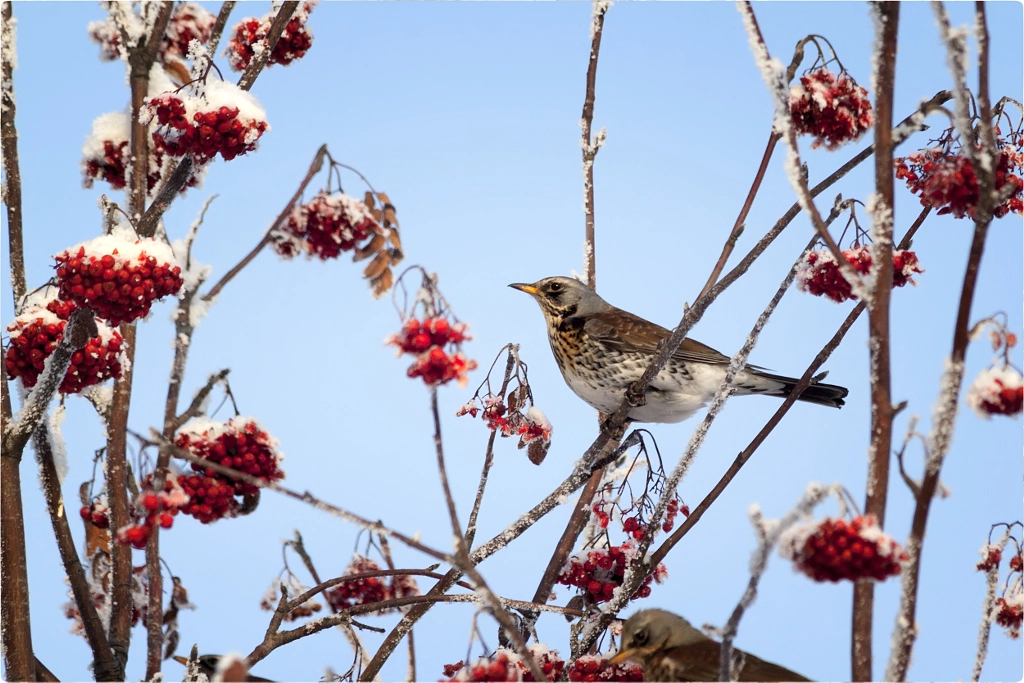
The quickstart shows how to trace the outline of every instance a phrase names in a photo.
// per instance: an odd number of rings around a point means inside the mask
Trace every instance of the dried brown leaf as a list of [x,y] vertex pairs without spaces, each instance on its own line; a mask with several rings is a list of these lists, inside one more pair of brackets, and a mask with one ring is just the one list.
[[171,60],[163,65],[164,70],[167,75],[176,85],[180,86],[192,80],[188,69],[183,63],[177,60]]
[[530,442],[527,448],[527,454],[530,461],[535,465],[540,465],[546,457],[550,446],[550,442],[546,440],[538,438]]
[[380,224],[382,221],[382,214],[381,210],[377,208],[371,209],[371,213],[377,223]]
[[512,390],[508,395],[506,403],[508,408],[509,412],[513,412],[517,410],[519,403],[518,390]]
[[391,203],[389,198],[386,194],[382,192],[378,192],[376,196],[379,201],[384,205]]
[[380,274],[380,276],[372,281],[374,296],[379,297],[388,291],[389,291],[393,283],[393,274],[392,269],[388,268]]
[[364,246],[355,248],[353,260],[358,262],[375,254],[383,248],[386,240],[383,235],[377,233]]
[[364,204],[368,207],[372,209],[375,205],[375,199],[373,193],[367,190],[364,195]]
[[395,248],[401,252],[402,248],[400,237],[396,228],[392,227],[389,232],[388,238],[391,243]]
[[397,219],[395,209],[393,205],[386,205],[384,211],[384,216],[385,220],[392,225],[397,225]]
[[86,533],[86,556],[93,557],[97,551],[106,551],[110,545],[110,529],[105,529],[93,524],[91,520],[83,520],[85,525]]
[[390,264],[390,255],[384,251],[380,251],[365,269],[363,274],[365,278],[373,279],[378,278]]

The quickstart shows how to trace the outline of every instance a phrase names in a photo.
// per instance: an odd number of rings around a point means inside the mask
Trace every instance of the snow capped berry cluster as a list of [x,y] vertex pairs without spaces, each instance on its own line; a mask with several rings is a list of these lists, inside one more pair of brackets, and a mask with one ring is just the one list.
[[157,525],[164,529],[170,529],[173,525],[173,520],[181,508],[189,502],[189,497],[183,490],[174,474],[170,474],[166,477],[164,490],[158,493],[152,489],[153,475],[149,474],[143,479],[143,486],[136,500],[135,508],[132,513],[135,520],[133,524],[118,530],[117,539],[122,544],[131,545],[137,549],[144,549]]
[[273,248],[281,257],[290,258],[300,253],[326,260],[337,258],[343,252],[352,250],[371,236],[383,232],[368,207],[362,201],[342,193],[330,194],[321,190],[310,202],[294,208],[290,217],[281,230],[275,230],[271,235]]
[[524,392],[514,390],[508,394],[507,406],[501,396],[486,396],[482,398],[475,397],[456,412],[456,416],[470,415],[475,418],[479,412],[488,429],[505,437],[520,436],[518,448],[528,448],[528,456],[533,463],[539,465],[544,458],[550,446],[552,427],[544,413],[534,405],[525,406],[521,396]]
[[1019,638],[1024,619],[1024,594],[1018,592],[1008,597],[1001,597],[996,599],[992,612],[992,619],[1007,630],[1007,636],[1013,639]]
[[421,377],[427,386],[434,386],[457,380],[460,386],[465,386],[468,380],[467,373],[477,367],[477,362],[466,358],[460,350],[462,342],[472,339],[466,332],[468,325],[464,323],[451,322],[444,316],[428,316],[421,321],[414,317],[409,317],[404,321],[401,331],[386,338],[384,343],[398,347],[400,356],[405,353],[415,356],[415,360],[406,373],[411,378]]
[[[126,184],[126,168],[131,157],[128,147],[130,133],[129,129],[130,125],[129,117],[123,112],[111,112],[100,116],[94,120],[91,133],[86,139],[82,149],[81,165],[83,173],[83,187],[91,188],[96,180],[106,181],[115,190],[123,189]],[[151,145],[147,176],[147,191],[152,191],[161,180],[165,153]],[[181,191],[183,195],[187,188],[200,186],[202,178],[202,173],[193,173]]]
[[991,367],[983,370],[969,387],[965,400],[969,407],[979,416],[988,419],[993,415],[1002,415],[1013,416],[1021,414],[1024,403],[1024,379],[1013,365],[1006,364],[1000,367]]
[[181,269],[168,245],[152,238],[134,239],[126,229],[73,246],[56,256],[56,279],[61,298],[89,308],[113,325],[132,321],[147,316],[154,301],[177,293],[182,286]]
[[[78,305],[73,302],[58,300],[56,289],[48,288],[47,293],[34,295],[26,302],[22,312],[6,327],[11,341],[4,358],[5,367],[10,378],[19,378],[27,389],[35,386],[46,362],[61,340],[68,320]],[[124,354],[123,339],[119,332],[100,320],[95,320],[99,334],[87,342],[85,346],[72,354],[70,365],[58,389],[62,393],[79,393],[82,389],[105,381],[110,378],[119,378],[127,362]]]
[[80,517],[88,522],[101,529],[105,529],[109,528],[109,508],[105,494],[97,497],[88,505],[83,506],[80,510]]
[[[919,150],[903,158],[894,159],[897,179],[905,180],[910,191],[919,196],[922,205],[934,207],[939,215],[952,214],[955,218],[974,217],[980,195],[977,176],[970,160],[959,148],[945,144],[937,147]],[[999,149],[995,165],[995,189],[997,193],[1010,192],[1005,200],[994,208],[994,217],[1001,217],[1011,212],[1020,215],[1024,209],[1024,154],[1021,149],[1022,141],[1020,134],[1014,134],[1009,140],[1001,138],[997,141]]]
[[[197,40],[201,43],[206,43],[211,36],[216,17],[211,13],[197,4],[189,2],[184,2],[177,5],[172,12],[157,55],[158,62],[167,62],[169,58],[184,59],[189,52],[189,45],[192,40]],[[100,61],[113,61],[121,58],[121,35],[113,19],[109,17],[103,20],[90,22],[87,28],[90,40],[100,46]]]
[[[312,44],[313,36],[307,24],[309,14],[314,6],[315,2],[303,2],[295,11],[274,48],[267,62],[267,66],[278,64],[286,65],[304,56]],[[234,27],[226,52],[229,63],[234,70],[239,71],[245,70],[254,56],[257,44],[267,36],[277,12],[277,8],[260,19],[252,17],[244,19]]]
[[[344,582],[335,587],[325,591],[325,597],[335,610],[345,610],[357,605],[364,605],[421,594],[413,577],[406,575],[396,575],[394,576],[366,577]],[[381,567],[372,559],[356,554],[341,576],[353,576],[365,573],[381,571]],[[380,610],[376,614],[385,614],[390,610]]]
[[[838,303],[859,298],[852,292],[851,285],[845,278],[831,252],[826,249],[813,249],[806,252],[802,258],[796,274],[796,283],[798,289],[816,296],[824,296]],[[924,272],[914,251],[893,250],[893,288],[902,287],[908,284],[917,285],[912,275]],[[860,274],[868,275],[872,264],[871,249],[865,245],[856,245],[841,252],[851,266]]]
[[[178,447],[186,449],[196,456],[266,481],[282,480],[285,475],[280,466],[283,455],[276,447],[279,443],[253,418],[237,416],[225,423],[216,422],[205,417],[194,418],[178,433],[175,442]],[[178,481],[190,500],[180,509],[205,523],[236,515],[242,509],[235,496],[250,496],[258,493],[258,486],[222,475],[193,462],[192,468],[197,474],[180,475]]]
[[799,84],[791,87],[789,107],[797,133],[815,136],[811,148],[816,148],[824,144],[829,150],[833,150],[845,143],[860,138],[873,124],[872,107],[866,91],[844,72],[838,75],[823,66],[801,77]]
[[873,515],[856,516],[850,521],[833,518],[824,518],[821,522],[795,525],[783,533],[779,541],[779,554],[795,563],[793,567],[818,582],[847,580],[854,581],[863,578],[872,578],[880,582],[901,572],[901,561],[907,560],[907,555],[899,545],[879,528]]
[[[309,617],[322,610],[322,605],[312,597],[284,615],[283,621],[289,622]],[[275,611],[278,606],[282,580],[276,579],[268,588],[260,602],[260,608],[267,611]],[[290,600],[306,592],[307,588],[295,577],[289,573],[287,589]]]
[[189,47],[192,40],[197,40],[203,45],[210,39],[216,19],[215,15],[199,5],[191,2],[184,2],[177,5],[172,13],[161,44],[159,60],[165,62],[169,56],[184,59],[189,51]]
[[[582,590],[585,598],[590,602],[599,603],[610,600],[615,590],[622,585],[627,565],[636,554],[636,548],[630,540],[621,545],[595,549],[570,557],[558,577],[559,584],[574,586]],[[646,598],[651,594],[650,584],[652,580],[660,584],[667,576],[667,568],[660,562],[653,572],[646,577],[631,599]]]
[[148,99],[139,116],[142,124],[153,124],[152,138],[156,149],[175,157],[192,154],[197,164],[203,164],[219,154],[226,161],[255,150],[259,139],[269,128],[264,110],[253,95],[233,84],[212,79],[205,83],[202,94],[183,94],[179,92],[165,92]]
[[[491,656],[482,658],[467,666],[461,661],[455,664],[444,665],[443,674],[447,681],[499,681],[504,682],[535,681],[533,675],[519,654],[509,648],[499,647]],[[565,667],[565,662],[556,651],[543,644],[532,644],[529,648],[530,653],[549,681],[561,680]]]
[[641,667],[628,661],[612,665],[610,661],[611,657],[600,655],[583,655],[575,661],[568,671],[568,681],[575,682],[622,681],[637,682],[644,681],[643,671]]

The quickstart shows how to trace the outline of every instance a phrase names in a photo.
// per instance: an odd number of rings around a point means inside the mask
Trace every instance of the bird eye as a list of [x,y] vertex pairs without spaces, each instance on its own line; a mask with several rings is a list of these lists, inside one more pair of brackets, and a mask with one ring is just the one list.
[[641,646],[646,645],[648,638],[648,632],[644,629],[642,629],[633,634],[633,641],[634,645]]
[[553,282],[549,284],[548,290],[552,292],[559,292],[562,288],[562,284],[558,282]]

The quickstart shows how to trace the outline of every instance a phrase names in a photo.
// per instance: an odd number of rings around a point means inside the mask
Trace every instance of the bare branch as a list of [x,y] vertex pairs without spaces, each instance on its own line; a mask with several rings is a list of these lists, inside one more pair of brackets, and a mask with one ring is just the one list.
[[237,84],[243,90],[249,90],[265,66],[289,21],[299,4],[297,0],[286,0],[282,4],[278,13],[271,25],[267,35],[261,42],[262,49],[254,51],[254,55]]
[[597,153],[604,141],[604,130],[599,131],[595,140],[591,136],[595,100],[597,67],[605,15],[612,4],[606,0],[594,0],[592,14],[591,38],[592,42],[589,56],[586,80],[586,91],[581,120],[582,136],[581,142],[584,178],[585,243],[586,259],[584,266],[587,284],[596,291],[596,267],[593,166]]
[[211,57],[215,54],[228,19],[233,9],[236,4],[235,0],[226,0],[222,4],[211,31],[211,35],[206,44],[206,48],[207,52]]
[[18,151],[18,135],[16,125],[16,103],[13,90],[13,72],[16,55],[15,44],[15,23],[12,16],[12,3],[6,0],[2,4],[2,30],[5,46],[9,46],[0,57],[0,109],[3,113],[0,129],[0,147],[4,171],[3,200],[6,207],[8,223],[9,256],[12,290],[15,308],[27,291],[23,247],[23,213],[22,208],[20,166]]

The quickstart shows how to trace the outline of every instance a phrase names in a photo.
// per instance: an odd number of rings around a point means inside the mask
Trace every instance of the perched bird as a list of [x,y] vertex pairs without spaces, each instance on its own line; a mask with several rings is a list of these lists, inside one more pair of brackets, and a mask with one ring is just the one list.
[[[682,617],[660,609],[646,609],[633,614],[623,625],[621,650],[610,661],[614,664],[629,659],[640,664],[646,681],[719,681],[721,644],[707,637]],[[811,680],[799,674],[750,654],[735,650],[742,655],[743,664],[738,673],[737,681],[761,681],[774,682]]]
[[[669,330],[609,304],[583,283],[567,277],[549,277],[530,284],[516,283],[508,286],[530,294],[539,303],[547,323],[549,342],[562,375],[575,394],[602,413],[613,413],[622,403],[627,387],[641,376],[655,354],[660,342],[671,335]],[[627,418],[637,422],[679,423],[708,404],[724,379],[730,358],[695,340],[686,338],[647,388],[645,404],[631,409]],[[757,394],[786,397],[797,383],[797,379],[771,374],[762,368],[748,365],[733,381],[736,395]],[[802,394],[798,400],[840,408],[848,392],[847,388],[826,384],[812,384]]]
[[[198,666],[199,672],[205,674],[210,681],[214,681],[222,656],[208,654],[199,656],[196,661]],[[223,677],[221,680],[243,680],[253,683],[273,683],[268,679],[253,675],[243,670],[239,672],[243,675],[237,678],[229,674]],[[183,665],[187,666],[188,662],[187,658],[179,656],[174,656],[173,659]]]

